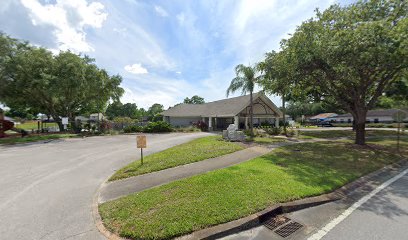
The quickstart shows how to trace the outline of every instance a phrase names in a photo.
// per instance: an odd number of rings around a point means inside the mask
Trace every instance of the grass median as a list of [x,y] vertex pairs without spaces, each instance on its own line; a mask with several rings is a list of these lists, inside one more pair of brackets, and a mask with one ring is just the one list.
[[[214,225],[231,221],[246,216],[264,209],[274,204],[316,195],[332,191],[361,176],[401,159],[400,156],[379,145],[372,145],[363,147],[347,142],[334,142],[302,143],[279,148],[269,154],[254,159],[237,165],[177,181],[128,196],[100,205],[99,210],[104,223],[107,228],[123,237],[134,239],[166,239],[182,235]],[[381,145],[381,140],[376,143]]]
[[193,140],[189,142],[170,148],[160,152],[149,155],[144,158],[144,162],[143,166],[139,160],[131,163],[123,168],[118,170],[109,180],[111,181],[130,177],[165,169],[182,165],[220,156],[243,149],[243,147],[235,143],[223,141],[220,136],[210,136]]
[[14,137],[0,138],[0,144],[9,144],[24,143],[40,141],[44,141],[48,140],[64,138],[70,138],[78,136],[77,134],[48,134],[46,135],[30,135],[23,137]]

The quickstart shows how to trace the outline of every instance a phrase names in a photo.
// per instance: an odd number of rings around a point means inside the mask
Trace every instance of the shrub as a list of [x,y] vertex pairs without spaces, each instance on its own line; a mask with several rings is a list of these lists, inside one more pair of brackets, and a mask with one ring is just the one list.
[[115,117],[113,120],[113,122],[120,124],[131,124],[136,122],[138,121],[129,117]]
[[135,125],[131,125],[129,126],[128,126],[123,129],[124,133],[128,133],[143,132],[143,127],[141,126]]
[[148,123],[148,125],[144,127],[143,132],[150,133],[168,132],[171,132],[172,130],[172,128],[170,124],[166,122],[162,121],[157,121],[159,122],[152,122]]
[[111,132],[109,131],[112,130],[112,123],[108,121],[104,120],[100,123],[100,131],[103,133]]
[[208,131],[208,125],[203,121],[196,121],[198,122],[194,122],[193,125],[195,127],[201,130],[202,131]]
[[173,131],[178,132],[199,132],[202,130],[194,126],[190,126],[188,127],[177,127],[173,129]]
[[277,135],[281,134],[282,130],[282,128],[278,127],[279,128],[275,127],[271,127],[263,129],[270,135]]
[[294,129],[290,128],[291,129],[287,129],[286,135],[288,136],[286,137],[291,137],[295,136],[295,132]]

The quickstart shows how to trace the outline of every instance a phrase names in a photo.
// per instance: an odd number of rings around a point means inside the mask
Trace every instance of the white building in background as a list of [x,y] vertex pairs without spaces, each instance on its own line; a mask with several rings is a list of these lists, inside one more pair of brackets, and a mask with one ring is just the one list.
[[105,119],[104,115],[101,113],[92,113],[94,114],[90,114],[89,120],[92,121],[101,121]]
[[[400,111],[397,109],[385,109],[381,110],[370,110],[367,112],[366,121],[368,123],[390,123],[394,122],[393,118],[391,117],[398,111]],[[339,115],[329,118],[329,119],[334,121],[337,123],[352,123],[353,121],[353,116],[349,113],[347,114],[343,114]],[[408,122],[408,117],[404,120],[404,122]],[[406,110],[407,114],[408,115],[408,110],[407,112]]]

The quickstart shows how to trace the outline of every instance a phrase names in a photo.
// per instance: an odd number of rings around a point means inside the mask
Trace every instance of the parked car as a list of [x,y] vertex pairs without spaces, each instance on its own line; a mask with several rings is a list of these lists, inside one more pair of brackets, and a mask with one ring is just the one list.
[[318,122],[316,125],[320,127],[333,127],[333,124],[331,122],[327,121],[320,121],[322,122]]

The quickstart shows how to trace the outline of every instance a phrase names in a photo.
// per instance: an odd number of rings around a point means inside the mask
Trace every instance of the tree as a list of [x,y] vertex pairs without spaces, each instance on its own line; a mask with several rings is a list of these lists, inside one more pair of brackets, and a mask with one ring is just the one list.
[[317,10],[316,17],[304,22],[295,32],[290,39],[282,41],[282,50],[291,61],[290,70],[294,77],[293,87],[300,92],[318,101],[335,101],[341,109],[351,113],[355,121],[356,133],[355,144],[365,145],[365,124],[367,111],[374,107],[380,96],[398,79],[407,71],[408,63],[408,12],[407,1],[401,0],[382,1],[378,0],[370,1],[360,1],[345,7],[338,5],[333,5],[322,13]]
[[[86,56],[83,57],[70,52],[61,52],[57,55],[54,55],[48,50],[31,46],[25,46],[18,41],[14,41],[14,48],[8,51],[0,61],[1,64],[0,69],[0,101],[5,103],[8,107],[20,109],[28,108],[35,112],[39,112],[51,116],[59,125],[61,131],[63,128],[61,121],[61,117],[68,117],[72,122],[77,115],[94,112],[102,112],[106,105],[110,99],[117,100],[123,93],[123,89],[119,86],[122,80],[121,76],[117,75],[111,76],[103,69],[99,69],[94,63],[94,60]],[[1,35],[0,40],[9,37]]]
[[390,86],[383,94],[379,99],[378,103],[376,105],[377,108],[398,108],[407,107],[408,105],[408,76],[406,76],[392,83]]
[[288,62],[288,57],[283,55],[286,53],[284,51],[278,52],[273,51],[269,53],[266,53],[265,60],[257,64],[257,68],[261,71],[261,74],[259,84],[263,87],[264,91],[281,96],[282,102],[283,122],[283,126],[285,135],[287,134],[286,127],[286,102],[289,97],[291,90],[291,84],[293,81],[293,77],[289,69],[290,62]]
[[6,111],[5,110],[5,115],[14,118],[18,118],[27,120],[31,120],[35,118],[35,116],[33,116],[38,114],[34,113],[34,115],[29,109],[17,109],[13,108]]
[[236,77],[232,79],[231,83],[226,92],[227,97],[232,93],[237,92],[235,91],[241,90],[241,94],[244,95],[248,92],[250,93],[250,133],[253,138],[253,93],[255,85],[258,79],[258,76],[256,76],[257,72],[257,67],[247,66],[240,64],[236,66],[235,71]]
[[106,110],[106,114],[110,120],[116,117],[127,117],[133,119],[138,119],[143,115],[141,111],[140,111],[135,103],[129,103],[123,104],[119,101],[115,101],[108,105],[107,109]]
[[149,108],[147,112],[148,116],[148,119],[152,121],[160,121],[162,120],[162,116],[160,115],[164,110],[164,109],[163,105],[156,103],[149,107]]
[[297,119],[301,117],[303,115],[311,116],[316,115],[322,113],[334,112],[335,113],[344,113],[343,111],[339,111],[338,106],[324,102],[307,102],[289,100],[286,109],[287,114],[291,116],[293,119]]
[[195,95],[191,97],[191,99],[187,97],[185,98],[183,103],[188,104],[201,104],[205,103],[204,98],[201,97],[197,95]]
[[112,120],[117,117],[123,117],[123,104],[119,101],[115,101],[111,103],[110,103],[107,108],[105,112],[106,116],[111,120]]

